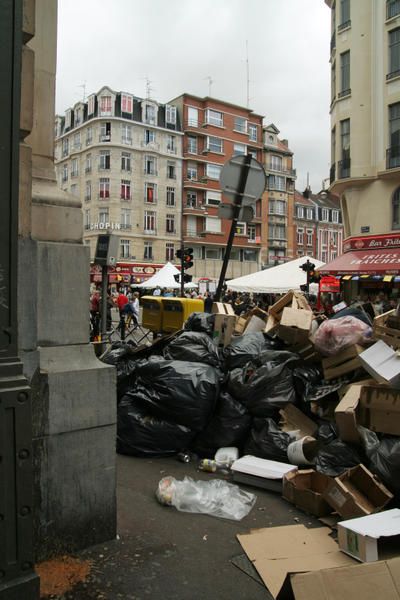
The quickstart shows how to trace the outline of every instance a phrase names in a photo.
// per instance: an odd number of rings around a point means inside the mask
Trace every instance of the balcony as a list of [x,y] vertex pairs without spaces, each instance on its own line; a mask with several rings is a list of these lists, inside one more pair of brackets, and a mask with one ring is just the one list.
[[351,27],[351,20],[349,19],[339,25],[338,28],[338,32],[343,31],[343,30],[348,28]]
[[400,146],[392,146],[386,150],[386,168],[389,169],[396,168],[400,167]]
[[295,178],[297,174],[296,173],[296,169],[288,169],[281,166],[274,165],[273,163],[269,163],[266,167],[267,172],[268,171],[272,171],[277,173],[281,173],[286,176],[291,178]]
[[121,223],[120,225],[120,229],[123,230],[130,230],[132,229],[132,225],[131,224],[127,224]]
[[111,140],[111,134],[101,134],[99,137],[99,142],[110,142]]
[[123,144],[128,145],[132,145],[133,140],[132,139],[131,137],[122,137],[121,142]]
[[248,238],[247,241],[250,244],[261,244],[261,237],[259,236],[254,237],[256,238]]
[[158,198],[148,199],[145,195],[144,199],[144,203],[149,206],[154,205],[154,206],[157,205]]
[[154,229],[144,229],[143,233],[144,235],[155,236],[157,235],[157,231],[155,227]]
[[330,177],[329,175],[330,180],[330,184],[331,184],[335,181],[336,173],[336,165],[337,164],[333,163],[330,168]]
[[143,172],[144,172],[145,175],[154,176],[158,176],[158,171],[155,169],[147,169],[145,168]]
[[171,154],[175,154],[177,153],[177,149],[174,147],[167,145],[167,152]]
[[272,216],[282,217],[286,217],[287,215],[287,210],[283,210],[279,208],[279,209],[272,206],[269,206],[268,214]]
[[150,151],[159,151],[160,149],[160,144],[155,142],[146,142],[145,140],[141,142],[141,147],[146,149]]
[[350,158],[346,158],[339,161],[338,162],[338,178],[341,179],[345,178],[349,178],[350,176],[351,159]]
[[395,78],[400,76],[400,70],[396,70],[396,71],[391,72],[386,75],[386,81],[388,81]]
[[336,36],[335,32],[334,32],[331,37],[330,45],[330,49],[331,53],[336,49]]
[[343,90],[338,93],[338,99],[344,98],[351,95],[351,90],[350,88],[348,89]]

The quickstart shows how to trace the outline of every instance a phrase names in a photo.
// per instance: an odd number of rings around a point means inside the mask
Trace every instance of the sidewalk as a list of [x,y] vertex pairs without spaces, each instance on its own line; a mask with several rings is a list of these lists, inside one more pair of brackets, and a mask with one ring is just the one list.
[[154,496],[159,480],[166,475],[172,475],[181,480],[186,475],[198,479],[207,479],[220,476],[197,471],[196,463],[184,464],[174,458],[146,459],[118,456],[118,539],[92,548],[79,554],[79,559],[92,561],[90,575],[85,583],[79,583],[68,592],[60,596],[43,596],[55,600],[140,600],[148,598],[155,600],[267,600],[271,598],[265,587],[233,565],[230,559],[244,554],[235,534],[246,532],[254,528],[300,523],[310,526],[320,523],[316,520],[297,510],[278,495],[254,488],[242,487],[257,494],[256,505],[247,517],[239,522],[215,518],[207,515],[182,513],[173,508],[160,505]]

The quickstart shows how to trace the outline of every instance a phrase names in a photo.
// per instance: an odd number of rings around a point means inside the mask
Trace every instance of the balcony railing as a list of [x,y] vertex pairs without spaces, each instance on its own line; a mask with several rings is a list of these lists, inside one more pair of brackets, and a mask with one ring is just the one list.
[[167,152],[172,154],[176,154],[177,153],[177,149],[175,147],[167,146]]
[[333,163],[330,168],[330,181],[331,185],[335,180],[336,174],[336,165],[337,164]]
[[346,158],[339,161],[338,162],[338,178],[341,179],[350,177],[351,158]]
[[279,166],[272,163],[269,163],[266,167],[268,171],[273,171],[279,173],[285,174],[287,176],[292,178],[296,177],[296,169],[289,169],[282,167],[284,166]]
[[154,176],[158,176],[158,171],[155,169],[146,169],[145,167],[144,172],[144,174],[147,175]]
[[144,229],[144,235],[157,235],[157,231],[156,228],[152,228],[154,229]]
[[389,169],[396,168],[400,167],[400,146],[392,146],[386,150],[386,168]]
[[351,90],[350,88],[348,89],[343,90],[338,93],[338,98],[343,98],[351,95]]
[[286,209],[279,209],[273,206],[269,206],[268,213],[270,215],[275,216],[286,217],[287,213]]
[[141,147],[146,148],[150,151],[152,150],[157,151],[160,149],[160,144],[152,141],[150,142],[148,142],[144,140],[144,141],[141,142]]
[[335,32],[334,32],[331,38],[330,44],[330,48],[331,54],[333,51],[336,47],[336,36]]
[[338,31],[341,31],[350,27],[351,25],[351,21],[349,18],[348,20],[342,23],[338,26]]
[[396,70],[391,72],[386,75],[386,79],[387,81],[395,78],[400,76],[400,70]]
[[132,226],[131,224],[127,224],[121,223],[120,226],[121,230],[129,230],[133,227]]
[[99,137],[99,142],[110,142],[111,140],[111,134],[101,134]]

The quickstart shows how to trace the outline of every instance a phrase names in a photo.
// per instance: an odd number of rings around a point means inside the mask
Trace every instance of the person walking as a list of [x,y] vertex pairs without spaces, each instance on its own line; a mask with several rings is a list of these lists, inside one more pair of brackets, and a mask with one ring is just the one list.
[[210,292],[206,292],[206,296],[204,302],[204,308],[205,312],[210,313],[212,312],[213,299],[211,296]]

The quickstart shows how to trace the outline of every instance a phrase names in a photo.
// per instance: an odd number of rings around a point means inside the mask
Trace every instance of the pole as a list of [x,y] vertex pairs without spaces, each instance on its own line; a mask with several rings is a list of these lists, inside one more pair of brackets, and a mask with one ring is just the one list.
[[246,186],[252,157],[251,154],[246,154],[245,161],[241,173],[238,187],[234,201],[232,222],[222,266],[218,285],[214,300],[214,301],[219,303],[224,282],[229,261],[238,219],[242,203],[242,199]]
[[105,352],[105,343],[107,328],[107,314],[108,278],[108,265],[102,265],[102,276],[101,313],[101,331],[102,351]]
[[182,231],[181,246],[180,248],[181,252],[181,260],[180,258],[181,264],[180,284],[181,288],[180,290],[181,298],[185,297],[184,296],[184,248],[183,233]]
[[307,276],[306,283],[306,287],[307,295],[309,295],[310,274],[310,267],[311,263],[310,263],[309,259],[307,259],[306,264],[307,264],[307,268],[306,275]]

